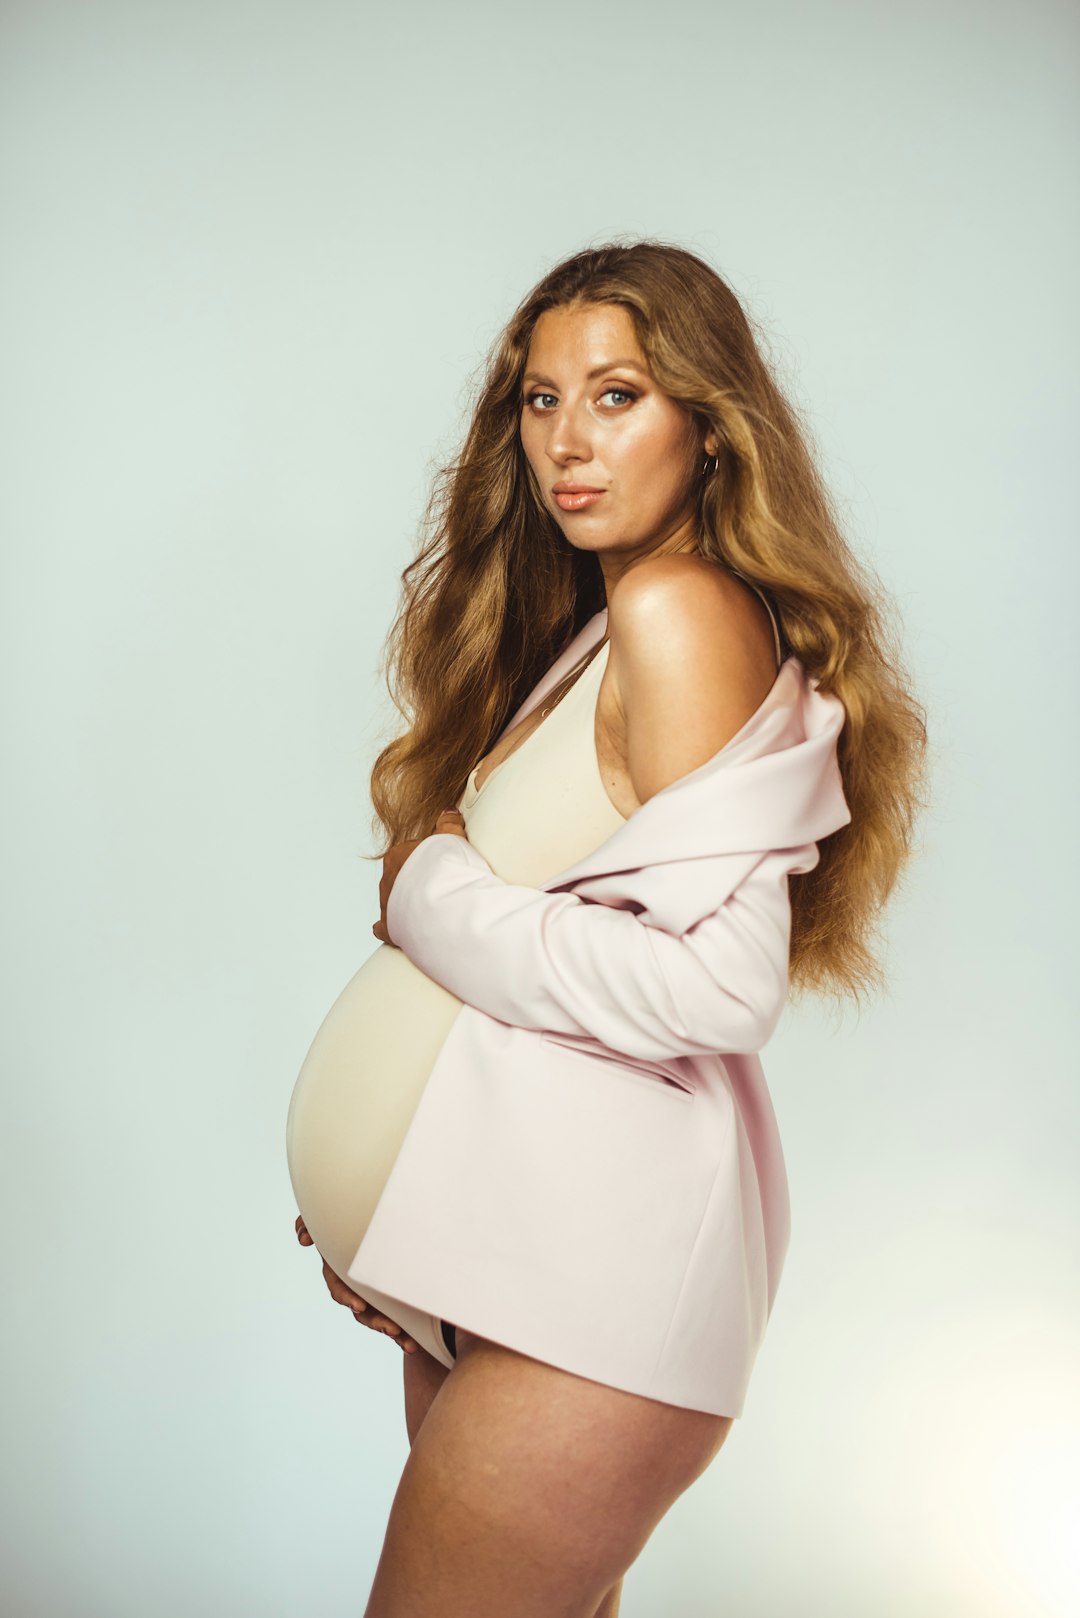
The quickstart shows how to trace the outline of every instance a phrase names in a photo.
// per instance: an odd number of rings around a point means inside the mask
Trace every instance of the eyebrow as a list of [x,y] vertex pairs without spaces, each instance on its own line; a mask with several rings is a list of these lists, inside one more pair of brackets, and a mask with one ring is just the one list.
[[[619,367],[629,367],[643,372],[644,368],[637,360],[626,358],[609,360],[587,372],[587,380],[591,380],[609,371]],[[553,386],[558,386],[550,378],[535,372],[527,372],[523,377],[523,382],[533,381],[547,384]]]

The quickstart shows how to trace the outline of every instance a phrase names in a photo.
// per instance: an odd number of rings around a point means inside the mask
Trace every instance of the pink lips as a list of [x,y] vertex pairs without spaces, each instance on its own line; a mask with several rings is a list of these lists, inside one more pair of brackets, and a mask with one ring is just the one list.
[[583,488],[566,490],[554,489],[553,493],[560,508],[565,511],[576,511],[585,509],[597,501],[605,491]]

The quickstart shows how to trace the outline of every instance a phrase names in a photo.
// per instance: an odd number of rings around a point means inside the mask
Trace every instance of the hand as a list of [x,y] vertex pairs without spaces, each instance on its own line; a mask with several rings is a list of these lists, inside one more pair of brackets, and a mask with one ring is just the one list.
[[[394,943],[387,930],[386,913],[388,901],[397,875],[408,857],[425,838],[421,837],[392,845],[383,856],[383,874],[379,887],[379,895],[381,912],[379,921],[373,924],[372,931],[380,941],[390,944]],[[448,833],[467,838],[464,817],[455,807],[441,812],[436,821],[434,832],[426,835]]]
[[[405,1352],[414,1353],[418,1347],[417,1343],[402,1330],[398,1323],[371,1309],[367,1301],[351,1290],[345,1282],[330,1269],[328,1263],[323,1260],[323,1275],[333,1301],[351,1309],[356,1320],[374,1330],[392,1337]],[[294,1225],[301,1246],[314,1246],[313,1241],[301,1216],[298,1216]]]

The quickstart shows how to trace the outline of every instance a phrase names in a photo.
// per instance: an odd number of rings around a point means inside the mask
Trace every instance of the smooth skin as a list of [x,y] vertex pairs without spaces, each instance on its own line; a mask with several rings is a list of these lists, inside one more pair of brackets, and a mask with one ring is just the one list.
[[[411,1447],[394,1499],[365,1618],[617,1618],[623,1576],[674,1501],[703,1473],[726,1439],[734,1418],[667,1405],[573,1375],[458,1328],[458,1362],[450,1372],[407,1338],[404,1365],[406,1419]],[[618,305],[581,305],[545,311],[534,329],[523,380],[520,441],[548,509],[572,545],[596,552],[606,588],[610,647],[597,703],[596,746],[605,790],[624,815],[714,755],[758,709],[777,677],[771,625],[762,603],[742,581],[696,554],[695,498],[705,459],[719,447],[712,430],[700,437],[690,415],[652,381],[627,311]],[[375,937],[391,945],[385,910],[398,872],[421,838],[394,845],[384,856]],[[601,488],[604,496],[584,511],[563,512],[551,488],[560,479]],[[339,1277],[325,1274],[332,1296],[365,1319],[366,1304]],[[459,812],[448,808],[437,819],[433,832],[468,835]],[[531,729],[528,719],[499,746],[501,760]],[[369,1314],[366,1323],[400,1338],[385,1317]]]

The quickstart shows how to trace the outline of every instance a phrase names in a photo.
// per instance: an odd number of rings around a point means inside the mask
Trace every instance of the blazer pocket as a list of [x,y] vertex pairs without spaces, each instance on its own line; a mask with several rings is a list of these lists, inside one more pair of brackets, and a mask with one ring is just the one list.
[[655,1092],[679,1101],[693,1101],[696,1089],[692,1081],[658,1063],[611,1050],[596,1044],[589,1045],[578,1042],[573,1035],[565,1035],[544,1029],[540,1034],[540,1044],[553,1045],[577,1057],[597,1070],[604,1071],[620,1081],[625,1080],[642,1085]]

